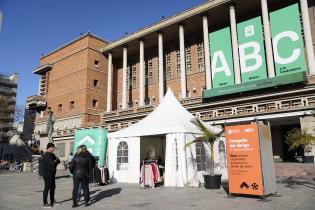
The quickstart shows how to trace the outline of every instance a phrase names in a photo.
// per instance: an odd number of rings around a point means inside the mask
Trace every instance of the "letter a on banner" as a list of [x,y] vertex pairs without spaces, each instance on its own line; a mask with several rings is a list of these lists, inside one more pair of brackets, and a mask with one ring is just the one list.
[[230,28],[229,27],[210,33],[210,42],[211,64],[212,76],[213,84],[213,88],[223,87],[234,84],[234,74],[233,65],[232,52],[231,43]]
[[262,26],[260,17],[256,17],[247,21],[237,24],[239,45],[240,62],[242,82],[249,82],[257,80],[264,79],[267,77],[266,67],[264,46],[263,41],[262,30]]
[[271,28],[273,43],[273,48],[274,56],[276,71],[276,75],[279,76],[293,73],[306,71],[307,69],[305,61],[304,48],[303,40],[301,32],[301,28],[299,12],[298,4],[294,4],[284,8],[271,13],[270,14]]

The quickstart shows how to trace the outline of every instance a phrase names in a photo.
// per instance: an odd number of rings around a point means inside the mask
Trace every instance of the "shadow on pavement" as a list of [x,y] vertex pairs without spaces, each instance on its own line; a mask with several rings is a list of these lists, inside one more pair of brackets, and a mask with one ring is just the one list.
[[[72,195],[71,193],[71,197],[67,199],[57,202],[60,203],[60,204],[68,201],[72,201]],[[96,190],[90,191],[90,195],[92,195],[101,190],[98,189]],[[72,194],[72,191],[71,192]]]
[[284,184],[284,186],[291,189],[295,189],[300,186],[304,186],[308,188],[315,189],[315,182],[311,180],[302,180],[294,179],[291,177],[287,179],[281,181],[280,183]]
[[111,197],[112,196],[120,193],[122,189],[120,188],[115,188],[111,189],[102,191],[95,195],[96,196],[91,197],[91,205],[107,197]]

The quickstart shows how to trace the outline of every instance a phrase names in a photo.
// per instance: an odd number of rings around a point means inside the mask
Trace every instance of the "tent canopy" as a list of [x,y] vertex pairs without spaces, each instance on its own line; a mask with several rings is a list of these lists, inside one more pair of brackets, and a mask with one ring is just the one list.
[[176,98],[173,93],[169,88],[166,94],[161,102],[156,109],[152,112],[146,117],[140,121],[126,128],[116,132],[110,133],[108,135],[109,138],[117,138],[137,136],[146,136],[162,134],[175,133],[201,133],[196,126],[190,122],[194,117],[193,115],[184,108]]

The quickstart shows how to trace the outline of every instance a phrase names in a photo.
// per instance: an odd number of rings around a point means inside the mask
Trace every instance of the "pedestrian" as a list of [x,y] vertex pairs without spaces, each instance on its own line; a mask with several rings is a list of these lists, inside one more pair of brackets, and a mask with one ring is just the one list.
[[[79,146],[83,148],[82,149],[86,151],[89,157],[92,162],[92,165],[90,171],[90,178],[95,174],[91,172],[94,172],[94,168],[96,163],[96,161],[93,155],[88,151],[86,146],[84,145]],[[81,197],[82,186],[80,182],[79,184],[77,196],[77,204],[80,201]],[[88,188],[88,193],[89,191],[89,185],[87,186]],[[88,196],[88,200],[90,200],[90,196]]]
[[79,184],[81,184],[83,191],[84,196],[85,206],[89,206],[89,201],[90,197],[89,192],[89,186],[88,188],[90,174],[93,164],[93,163],[86,149],[86,147],[80,146],[79,146],[75,155],[71,163],[70,164],[70,171],[73,175],[73,190],[72,195],[73,199],[73,203],[72,207],[74,208],[78,206],[77,201]]
[[[56,185],[55,184],[56,168],[60,161],[55,155],[54,153],[55,149],[55,145],[52,143],[48,143],[47,146],[47,151],[44,153],[43,158],[43,175],[45,187],[44,186],[43,197],[43,207],[46,208],[52,208],[55,203],[55,197],[54,199]],[[47,200],[48,194],[48,190],[50,193],[50,204],[48,204]]]
[[40,152],[40,157],[38,159],[38,172],[39,178],[40,180],[43,176],[43,157],[44,153],[42,149]]

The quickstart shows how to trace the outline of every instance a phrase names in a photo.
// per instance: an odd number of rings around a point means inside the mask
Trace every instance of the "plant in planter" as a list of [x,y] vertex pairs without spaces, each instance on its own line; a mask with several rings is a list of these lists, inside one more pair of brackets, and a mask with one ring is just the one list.
[[198,118],[195,118],[190,121],[201,131],[201,136],[190,142],[185,145],[187,147],[192,144],[197,143],[204,143],[209,146],[210,150],[210,175],[204,175],[205,187],[208,189],[219,189],[221,185],[221,174],[215,174],[214,169],[215,164],[214,157],[214,144],[217,139],[224,131],[223,129],[220,133],[216,133],[212,131],[203,124]]
[[296,149],[301,146],[303,147],[304,151],[305,154],[303,158],[303,162],[308,163],[314,163],[314,156],[310,155],[307,154],[310,154],[312,151],[312,144],[314,144],[315,142],[315,136],[304,131],[298,128],[295,128],[293,129],[287,133],[285,140],[285,144],[286,142],[289,146],[289,149],[287,150],[291,151]]

